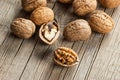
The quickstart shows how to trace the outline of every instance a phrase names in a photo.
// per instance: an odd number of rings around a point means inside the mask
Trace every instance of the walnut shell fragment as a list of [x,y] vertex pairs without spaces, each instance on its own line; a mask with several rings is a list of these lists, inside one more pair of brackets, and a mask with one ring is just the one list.
[[107,8],[115,8],[119,6],[120,4],[120,0],[99,0],[99,1],[101,4],[102,5]]
[[89,13],[95,10],[97,6],[97,0],[74,0],[73,3],[73,8],[75,13],[79,16],[84,16]]
[[54,52],[55,57],[54,58],[55,63],[61,66],[66,67],[71,67],[77,64],[78,64],[79,60],[78,56],[76,52],[69,48],[64,47],[61,47],[57,48]]
[[36,25],[40,25],[54,20],[54,14],[53,10],[47,7],[40,7],[36,9],[32,12],[32,13],[30,17],[30,18]]
[[54,21],[50,22],[44,24],[40,27],[39,34],[40,39],[47,44],[51,45],[52,44],[58,39],[60,32],[60,28],[56,22]]
[[21,0],[22,6],[25,11],[30,12],[41,6],[42,7],[48,6],[47,5],[47,0]]
[[78,19],[78,20],[73,21],[67,24],[64,29],[63,34],[64,38],[70,41],[75,41],[82,40],[86,40],[90,37],[92,32],[90,27],[87,21],[86,21],[82,19]]
[[11,29],[11,31],[12,33],[20,38],[22,38],[26,39],[31,37],[35,32],[36,27],[34,23],[32,21],[22,18],[18,18],[16,19],[12,22],[10,27]]
[[72,0],[57,0],[60,2],[64,4],[70,4],[74,1]]
[[93,31],[101,33],[105,34],[103,33],[108,33],[112,30],[114,26],[114,22],[112,18],[107,14],[104,12],[100,10],[96,10],[94,11],[90,14],[89,15],[88,21]]

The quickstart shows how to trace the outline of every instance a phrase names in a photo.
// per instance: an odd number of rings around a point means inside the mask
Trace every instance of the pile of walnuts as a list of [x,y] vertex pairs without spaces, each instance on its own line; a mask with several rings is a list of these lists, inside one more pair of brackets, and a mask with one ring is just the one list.
[[[12,33],[18,37],[20,38],[27,39],[31,37],[35,33],[36,27],[36,26],[40,27],[39,30],[39,36],[41,40],[47,44],[51,45],[52,44],[58,39],[60,32],[60,27],[56,21],[54,19],[54,14],[53,10],[47,7],[47,0],[21,0],[22,6],[25,11],[31,13],[30,19],[20,18],[15,19],[11,24],[10,28]],[[72,4],[74,13],[79,16],[88,16],[88,19],[86,20],[82,19],[78,19],[67,24],[64,29],[63,34],[64,38],[69,41],[74,41],[85,40],[89,39],[92,33],[92,30],[96,32],[101,33],[103,34],[108,33],[112,30],[114,26],[114,22],[112,18],[107,14],[104,12],[100,10],[96,10],[97,6],[97,0],[57,0],[60,2],[64,4]],[[54,52],[55,57],[54,58],[55,63],[65,67],[70,67],[78,63],[79,59],[77,53],[71,49],[70,48],[62,47],[58,47]],[[99,0],[100,4],[107,8],[114,8],[119,6],[120,4],[120,0]]]

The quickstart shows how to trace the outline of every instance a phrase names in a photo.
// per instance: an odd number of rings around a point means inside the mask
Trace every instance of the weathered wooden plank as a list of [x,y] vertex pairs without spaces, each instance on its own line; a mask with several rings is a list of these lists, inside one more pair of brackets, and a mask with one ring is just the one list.
[[120,40],[119,41],[120,36],[119,34],[120,34],[119,30],[120,28],[119,26],[120,22],[120,15],[119,10],[120,12],[120,6],[118,9],[117,7],[114,11],[113,18],[116,23],[116,25],[114,29],[110,34],[106,35],[105,36],[102,43],[101,42],[101,46],[96,59],[93,66],[89,76],[87,79],[90,80],[102,80],[100,79],[105,80],[120,80],[120,72],[119,74],[120,68],[119,69],[120,63],[119,65],[120,57],[120,44],[119,46]]
[[[81,65],[83,66],[81,70],[84,70],[85,71],[84,74],[82,72],[81,75],[85,75],[81,77],[83,78],[78,78],[80,79],[84,78],[86,74],[89,67],[90,63],[91,62],[94,55],[94,50],[95,52],[97,48],[98,48],[100,43],[102,39],[102,35],[97,35],[100,36],[95,38],[95,34],[94,33],[90,40],[84,42],[84,43],[80,41],[80,42],[73,43],[75,44],[71,47],[76,50],[76,51],[79,55],[81,62],[82,60],[84,55],[86,54],[85,59],[87,59],[82,62],[85,63],[88,58],[90,58],[88,62],[87,63],[89,64],[86,64],[87,65],[87,69],[86,67],[85,69],[85,64],[83,64]],[[59,80],[64,80],[62,79],[66,80],[70,79],[68,80],[73,80],[73,79],[75,75],[77,70],[78,70],[79,66],[80,65],[74,67],[69,69],[65,68],[62,69],[58,72],[60,73],[56,73],[59,71],[57,69],[54,71],[52,75],[53,77],[50,77],[50,80],[56,79],[57,78]],[[66,14],[65,19],[65,20],[64,19],[63,17],[63,21],[65,21],[66,21],[66,22],[61,23],[64,24],[64,25],[71,21],[72,21],[72,20],[68,18],[73,18],[73,20],[76,19],[77,19],[73,13],[72,11],[71,13],[68,11],[66,11],[65,16]],[[57,76],[59,77],[54,77],[54,73],[55,74],[59,75]],[[97,40],[93,42],[96,42],[94,43],[93,43],[92,44],[93,40]],[[87,45],[91,45],[95,48],[93,48],[90,46]],[[89,51],[91,48],[93,51]],[[56,10],[58,10],[57,8]],[[70,20],[68,21],[66,20]],[[59,6],[58,7],[59,9]]]
[[[9,33],[9,25],[13,18],[17,16],[21,16],[28,17],[27,14],[22,11],[21,12],[20,1],[16,0],[1,0],[0,2],[3,6],[1,7],[0,14],[0,39],[0,45],[1,43],[0,50],[0,79],[3,80],[80,80],[110,80],[119,80],[119,70],[120,72],[119,65],[120,67],[119,63],[120,39],[119,41],[120,36],[119,27],[118,27],[120,22],[119,18],[120,14],[119,15],[120,8],[117,8],[114,12],[113,17],[116,23],[116,26],[113,31],[109,35],[105,35],[105,36],[101,34],[93,33],[90,39],[86,41],[70,42],[68,42],[64,40],[63,39],[62,33],[59,39],[56,43],[51,46],[46,45],[40,41],[38,41],[38,33],[32,38],[28,40],[24,40],[17,38]],[[78,54],[80,59],[80,64],[72,68],[66,68],[60,67],[54,64],[53,59],[53,55],[52,51],[58,47],[60,46],[64,46],[69,47],[75,50]],[[61,26],[61,33],[63,30],[64,26],[69,22],[74,20],[78,18],[77,16],[73,14],[71,7],[72,6],[66,5],[68,6],[58,3],[54,4],[55,2],[48,4],[49,7],[54,8],[55,16],[56,14],[55,18],[57,19]],[[106,12],[111,15],[113,11],[113,9],[109,10],[107,8]],[[105,9],[101,7],[100,7],[99,9]]]
[[[32,55],[31,55],[30,59],[26,65],[25,69],[24,70],[19,79],[21,80],[22,78],[22,80],[26,79],[33,80],[33,79],[37,80],[40,78],[40,74],[41,76],[44,69],[45,71],[44,67],[45,68],[49,66],[46,66],[46,61],[47,59],[47,62],[49,62],[49,59],[48,61],[50,55],[51,55],[50,51],[52,50],[52,47],[49,46],[40,41],[41,42],[38,42],[34,50]],[[53,3],[49,3],[48,5],[50,8],[54,7],[54,3],[56,2],[51,2]],[[48,56],[48,59],[45,58],[47,57],[45,56]],[[47,69],[49,69],[48,67]]]
[[[94,42],[92,43],[92,42],[90,42],[91,45],[95,44],[96,45],[97,44],[96,48],[95,46],[91,46],[91,47],[95,47],[93,50],[93,52],[91,52],[92,51],[92,49],[88,48],[88,50],[91,50],[85,53],[92,54],[90,55],[91,57],[88,56],[87,54],[84,61],[84,56],[82,61],[84,62],[80,64],[80,67],[78,68],[78,70],[75,76],[74,76],[74,80],[80,79],[83,80],[86,79],[86,76],[89,74],[89,70],[92,68],[92,64],[94,63],[94,61],[96,59],[96,55],[98,54],[97,52],[98,52],[101,45],[101,43],[104,37],[104,35],[95,33],[97,35],[94,37],[94,39],[99,39],[100,41],[96,41],[96,43],[95,43]],[[112,15],[113,9],[110,10],[109,14]],[[100,38],[98,38],[98,35],[102,36]],[[85,72],[85,74],[83,75],[83,72]],[[88,64],[91,66],[88,66]],[[106,13],[107,11],[105,10]],[[91,61],[89,62],[89,61]],[[88,69],[86,70],[86,69]],[[90,53],[89,52],[90,52]],[[85,55],[84,55],[85,56]],[[87,61],[86,61],[87,60]],[[81,72],[82,72],[82,73]]]
[[[53,61],[53,58],[54,56],[53,56],[54,54],[51,52],[54,51],[58,47],[62,46],[62,44],[64,44],[64,42],[62,42],[63,39],[62,39],[62,37],[59,38],[59,41],[56,42],[55,44],[51,46],[52,49],[51,49],[52,50],[47,52],[48,55],[45,55],[47,57],[43,58],[43,60],[39,66],[37,71],[35,77],[34,77],[34,80],[40,79],[39,80],[48,80],[50,76],[51,77],[51,73],[52,73],[54,67],[55,69],[56,65],[54,65],[54,61]],[[71,45],[66,43],[66,47],[67,45]],[[41,69],[42,69],[42,73],[41,73]],[[57,74],[56,74],[56,77],[57,77]],[[39,77],[36,77],[39,76]],[[71,44],[72,44],[72,43]],[[44,67],[43,66],[44,66]],[[40,73],[41,73],[41,74]]]
[[[16,0],[10,1],[12,0],[1,0],[0,3],[2,5],[0,11],[0,33],[1,31],[0,38],[0,79],[2,79],[3,75],[7,72],[8,66],[12,64],[11,63],[14,58],[14,57],[19,49],[20,44],[21,46],[22,40],[23,39],[15,38],[15,36],[11,35],[11,33],[9,31],[9,24],[10,24],[12,20],[15,16],[14,9],[16,12],[16,16],[18,11],[19,13],[20,6],[19,8],[19,2]],[[17,1],[18,3],[16,3]]]
[[[61,33],[62,33],[65,25],[69,22],[73,20],[75,20],[76,16],[74,14],[74,18],[73,16],[70,15],[73,15],[72,10],[71,12],[71,7],[70,6],[66,6],[62,4],[58,3],[57,2],[55,8],[54,6],[54,11],[56,15],[56,19],[61,23],[59,24],[63,26],[61,26],[62,28]],[[51,72],[49,73],[51,73],[49,79],[48,80],[58,79],[59,78],[59,74],[60,74],[63,68],[58,66],[55,66]],[[73,42],[68,42],[64,40],[65,41],[61,40],[64,42],[60,45],[63,46],[71,48],[73,46]],[[63,34],[61,37],[63,38]],[[67,16],[71,16],[72,17],[69,17]],[[42,80],[44,78],[40,79]],[[61,7],[61,5],[62,5],[62,6]],[[46,72],[46,74],[47,74],[47,73]]]
[[[25,40],[21,46],[18,52],[13,59],[12,63],[10,64],[12,65],[8,65],[7,70],[7,72],[3,75],[2,79],[5,80],[19,80],[19,78],[21,74],[24,69],[24,67],[25,67],[27,62],[31,56],[31,54],[33,50],[35,45],[36,45],[36,40],[38,39],[34,38],[36,39]],[[7,65],[3,65],[4,67]]]
[[4,40],[9,33],[8,34],[9,28],[9,26],[12,20],[15,16],[17,14],[18,14],[21,8],[20,5],[20,1],[16,0],[0,0],[0,5],[2,5],[0,11],[0,46],[4,41]]
[[[11,50],[11,47],[10,47],[15,40],[17,44],[18,42],[18,45],[16,47],[16,50],[19,50],[17,48],[18,46],[19,47],[22,41],[22,39],[21,39],[17,41],[16,41],[14,37],[11,35],[10,31],[9,26],[13,18],[21,14],[20,12],[18,15],[18,13],[21,9],[22,8],[18,5],[20,5],[18,1],[16,0],[15,1],[13,0],[14,1],[8,0],[1,0],[0,3],[2,5],[0,11],[0,33],[1,31],[0,38],[0,54],[1,52],[0,57],[3,59],[0,60],[1,62],[2,63],[6,57],[3,55],[6,55],[6,51],[7,53],[8,55],[7,48],[9,50],[9,47]],[[15,12],[16,10],[16,14]],[[14,15],[15,14],[17,15]]]
[[[30,59],[23,73],[24,74],[22,74],[20,79],[24,79],[22,80],[26,79],[33,80],[35,75],[36,75],[36,72],[39,65],[43,59],[46,54],[47,56],[46,52],[49,48],[49,46],[47,45],[41,44],[41,42],[38,42],[36,48],[35,46],[35,51],[34,49],[33,54]],[[44,68],[44,67],[43,66],[43,68]],[[40,69],[40,71],[41,71],[41,70]],[[39,73],[39,75],[40,75],[40,74]]]
[[[29,65],[34,63],[30,63],[34,60],[32,59],[35,59],[36,56],[33,56],[30,60],[27,67],[26,66],[25,72],[24,72],[22,77],[20,78],[23,79],[27,79],[25,78],[33,79],[34,77],[34,80],[39,80],[37,79],[44,80],[42,79],[48,80],[50,76],[54,66],[53,63],[54,65],[53,60],[53,54],[46,52],[44,53],[48,53],[46,54],[43,53],[45,52],[39,52],[41,53],[39,54],[44,54],[43,58],[44,57],[42,60],[43,61],[40,61],[36,59],[37,60],[39,64],[35,65],[34,64],[31,68],[31,65]],[[60,42],[57,42],[52,46],[51,45],[50,49],[53,48],[53,50],[57,48],[55,47],[57,47],[61,46],[58,44],[61,44],[60,41],[61,43],[63,39],[62,38],[61,36],[59,40]],[[33,71],[31,71],[31,77],[28,75],[27,71],[31,70],[32,67],[33,69],[35,66],[35,70]],[[66,43],[64,42],[63,44],[66,45],[67,41]],[[73,43],[69,43],[68,45],[72,44]],[[59,19],[57,18],[56,18],[57,20]],[[62,32],[61,35],[62,37]],[[34,55],[36,54],[35,52]],[[36,68],[37,66],[37,70]],[[59,45],[56,45],[57,44]],[[35,50],[36,52],[36,49]]]
[[[36,43],[37,38],[35,37],[32,38],[34,39],[28,40],[23,41],[23,45],[21,42],[22,42],[22,39],[18,39],[17,37],[14,37],[10,34],[12,33],[9,33],[4,42],[0,47],[1,57],[0,61],[1,63],[0,70],[1,68],[0,77],[1,75],[0,79],[9,80],[18,80],[21,74],[24,69],[25,66],[27,62],[28,59],[29,61],[29,58],[32,52],[32,48],[33,50]],[[13,5],[14,5],[14,8],[10,11],[7,13],[9,17],[10,14],[12,18],[7,19],[6,17],[5,21],[8,21],[9,25],[10,23],[14,17],[20,17],[25,15],[25,14],[21,9],[20,4],[21,6],[20,1],[16,1],[16,2],[17,3],[13,4],[11,4],[11,1],[7,1],[9,6],[10,5],[12,5],[13,8]],[[6,32],[9,32],[9,27],[7,31],[6,29]],[[3,27],[6,27],[4,24]],[[17,63],[20,61],[20,64]],[[7,35],[3,35],[1,36],[5,36]],[[4,3],[5,4],[7,5],[8,4]],[[27,16],[26,14],[25,18]],[[16,13],[19,12],[18,14]],[[4,16],[6,15],[5,13]],[[20,68],[19,70],[17,69]],[[3,7],[5,7],[4,5]]]
[[[18,50],[18,51],[22,41],[21,39],[16,39],[13,36],[10,36],[9,39],[11,41],[11,44],[8,44],[7,47],[4,47],[4,48],[7,48],[4,52],[3,54],[1,52],[2,55],[0,59],[0,78],[2,80],[2,77],[4,77],[3,75],[5,75],[5,73],[7,73],[8,67],[10,66],[15,56],[16,55]],[[2,48],[0,49],[1,50]],[[11,40],[12,40],[12,41]],[[6,41],[5,42],[6,42]],[[6,43],[7,44],[7,43]]]

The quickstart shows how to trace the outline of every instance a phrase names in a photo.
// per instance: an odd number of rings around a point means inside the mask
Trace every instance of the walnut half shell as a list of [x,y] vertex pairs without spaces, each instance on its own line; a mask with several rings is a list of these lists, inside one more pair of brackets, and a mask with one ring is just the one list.
[[70,67],[75,65],[78,64],[79,60],[78,56],[76,52],[69,48],[64,47],[60,47],[58,48],[54,51],[55,58],[54,56],[54,59],[55,63],[64,67]]
[[58,38],[60,33],[60,29],[58,25],[55,21],[51,21],[51,22],[46,23],[42,25],[39,31],[39,36],[44,43],[45,41],[45,43],[50,45],[54,43],[57,39]]

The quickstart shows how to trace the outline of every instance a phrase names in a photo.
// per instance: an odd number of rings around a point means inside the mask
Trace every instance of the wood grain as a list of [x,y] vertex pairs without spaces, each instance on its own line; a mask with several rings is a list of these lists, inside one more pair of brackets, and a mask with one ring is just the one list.
[[[38,32],[39,28],[37,28],[35,35],[31,38],[26,40],[18,38],[12,34],[11,33],[9,27],[10,29],[10,24],[12,20],[18,17],[22,17],[29,18],[30,14],[23,11],[21,5],[21,1],[19,0],[0,0],[0,5],[2,5],[0,11],[0,80],[120,80],[120,62],[119,64],[120,58],[120,26],[119,28],[120,22],[120,7],[113,9],[107,9],[103,8],[99,3],[98,8],[98,9],[103,10],[113,18],[115,22],[115,26],[113,31],[111,33],[104,35],[105,34],[100,34],[93,32],[93,33],[90,39],[86,41],[70,42],[64,40],[62,33],[65,25],[70,22],[77,19],[83,18],[85,17],[80,17],[76,16],[73,12],[72,6],[70,5],[64,5],[60,3],[55,0],[49,0],[48,3],[48,7],[49,7],[54,10],[55,15],[55,19],[59,22],[61,29],[61,33],[59,38],[54,44],[50,46],[45,44],[40,40],[38,36]],[[67,47],[71,48],[77,52],[79,56],[80,60],[79,64],[71,68],[64,68],[54,64],[53,57],[54,57],[53,52],[56,48],[61,46]]]

